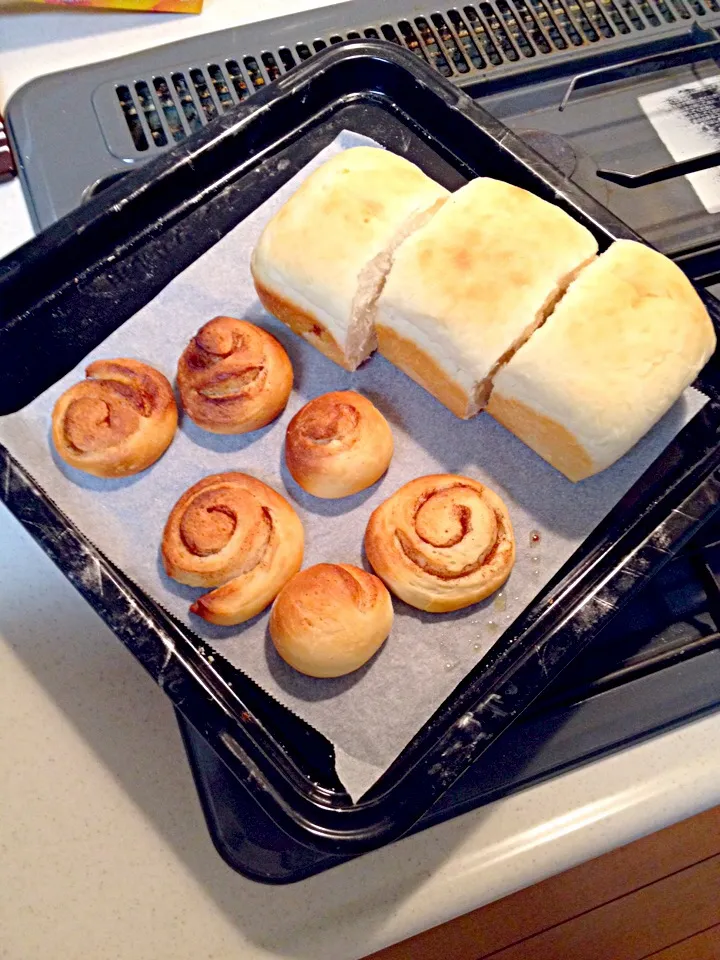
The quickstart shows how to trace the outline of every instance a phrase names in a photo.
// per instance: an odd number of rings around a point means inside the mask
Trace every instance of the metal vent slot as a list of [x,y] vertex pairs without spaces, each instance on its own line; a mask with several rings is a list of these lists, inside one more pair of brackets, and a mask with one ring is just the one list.
[[460,74],[468,73],[470,69],[470,65],[463,52],[462,46],[459,40],[451,29],[446,20],[439,14],[435,13],[431,17],[436,33],[445,49],[448,52],[450,60],[456,71]]
[[221,110],[224,111],[234,106],[235,101],[231,93],[228,82],[221,68],[218,64],[210,64],[207,68],[216,96],[220,104]]
[[534,57],[536,52],[525,33],[520,27],[516,13],[506,0],[497,0],[497,7],[507,32],[516,47],[522,55],[528,58]]
[[181,73],[175,73],[172,77],[173,84],[180,102],[182,110],[191,132],[195,132],[203,127],[203,123],[201,113],[188,84],[185,75]]
[[380,25],[383,38],[399,46],[403,45],[397,33],[392,25],[388,24]]
[[[514,0],[514,4],[525,32],[532,42],[537,50],[542,53],[551,53],[552,46],[548,36],[542,26],[529,10],[524,0]],[[567,45],[563,39],[562,44],[564,49]]]
[[319,52],[327,48],[327,43],[320,39],[316,39],[313,43],[313,47],[315,52]]
[[116,88],[116,93],[118,100],[135,148],[139,151],[146,151],[148,148],[148,142],[136,107],[131,93],[129,87],[123,85]]
[[185,126],[182,121],[180,112],[176,104],[165,77],[160,76],[154,78],[153,82],[156,94],[156,97],[159,102],[164,115],[167,126],[174,141],[179,142],[186,138],[187,135]]
[[584,4],[593,25],[599,35],[606,38],[610,38],[614,36],[614,31],[610,23],[606,17],[597,0],[584,0]]
[[375,28],[367,28],[364,32],[365,37],[368,39],[380,39],[380,35]]
[[253,88],[258,89],[264,86],[266,81],[261,68],[257,60],[251,56],[247,56],[242,60]]
[[569,6],[567,7],[559,0],[545,0],[545,6],[548,7],[555,22],[573,46],[581,46],[584,41],[579,29],[579,25],[574,20]]
[[399,22],[398,27],[403,38],[404,42],[408,49],[420,58],[427,62],[427,57],[419,40],[409,21],[405,20]]
[[218,114],[218,108],[215,102],[206,78],[204,72],[199,68],[194,68],[189,71],[191,83],[199,99],[200,105],[207,121],[213,120]]
[[225,65],[227,70],[236,96],[239,102],[245,100],[250,94],[245,78],[239,64],[236,60],[226,60]]
[[281,69],[272,53],[268,52],[262,52],[261,59],[269,81],[272,82],[278,78],[281,74]]
[[448,16],[454,30],[463,48],[465,55],[469,60],[474,69],[482,69],[486,66],[486,62],[473,38],[467,25],[457,10],[449,10]]
[[631,27],[613,0],[601,0],[606,16],[608,16],[617,32],[621,34],[626,34],[631,32]]
[[329,39],[330,45],[334,45],[343,41],[342,37],[338,35],[332,35]]
[[295,60],[291,51],[286,47],[282,47],[278,49],[278,54],[285,70],[288,70],[295,66]]
[[135,85],[135,90],[148,127],[153,142],[156,147],[160,147],[165,146],[168,142],[155,101],[149,86],[146,81],[138,81]]
[[[488,61],[494,65],[500,65],[503,61],[500,51],[503,47],[502,39],[496,31],[495,37],[500,43],[496,46],[490,26],[482,14],[472,7],[466,6],[464,10],[469,26],[474,34],[479,40],[482,49]],[[508,40],[507,43],[511,53],[506,57],[510,60],[517,60],[518,57]]]
[[422,17],[415,18],[415,24],[425,48],[430,64],[436,68],[443,76],[448,77],[452,76],[452,70],[444,54],[436,36],[427,20]]
[[646,24],[657,26],[660,22],[659,18],[647,0],[638,0],[637,7],[629,0],[618,0],[619,5],[626,19],[631,24],[632,28],[639,31],[646,29]]
[[307,45],[303,43],[296,44],[296,51],[299,58],[304,61],[308,59],[312,56],[312,52]]

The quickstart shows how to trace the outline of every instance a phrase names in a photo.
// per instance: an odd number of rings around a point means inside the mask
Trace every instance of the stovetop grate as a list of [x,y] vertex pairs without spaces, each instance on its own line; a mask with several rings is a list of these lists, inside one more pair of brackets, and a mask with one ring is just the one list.
[[[407,48],[447,78],[461,84],[480,80],[488,75],[591,47],[621,42],[703,18],[720,10],[719,0],[493,0],[444,9],[430,8],[423,12],[406,9],[406,1],[381,3],[380,19],[371,20],[372,5],[365,2],[333,8],[335,25],[318,22],[318,35],[308,34],[307,17],[298,27],[293,39],[276,43],[270,20],[267,35],[260,43],[250,38],[246,50],[232,56],[181,64],[131,80],[114,83],[115,99],[131,140],[127,145],[140,157],[168,147],[185,138],[296,65],[333,44],[360,38],[383,39]],[[366,13],[364,24],[346,25],[354,10]],[[287,26],[283,33],[293,36]]]

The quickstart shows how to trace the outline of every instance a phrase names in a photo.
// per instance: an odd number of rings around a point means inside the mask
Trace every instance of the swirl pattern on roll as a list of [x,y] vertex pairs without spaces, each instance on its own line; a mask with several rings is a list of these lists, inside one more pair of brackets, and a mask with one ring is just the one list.
[[295,481],[306,491],[320,498],[334,499],[360,492],[375,483],[386,471],[393,453],[393,440],[391,428],[379,410],[365,397],[353,391],[339,391],[325,394],[313,399],[298,412],[288,425],[285,448],[286,464]]
[[178,582],[191,586],[216,588],[193,603],[189,610],[208,621],[220,625],[239,624],[253,617],[267,607],[282,587],[300,568],[303,556],[304,536],[302,524],[295,510],[282,496],[262,482],[243,473],[230,472],[206,477],[184,493],[172,510],[165,528],[162,544],[162,555],[167,574]]
[[211,432],[222,434],[242,434],[261,428],[276,418],[286,406],[293,385],[293,371],[288,355],[282,346],[270,333],[248,322],[221,315],[206,323],[189,343],[178,362],[177,381],[182,404],[189,417],[199,426]]
[[173,439],[177,425],[177,408],[171,385],[161,373],[148,365],[133,359],[97,360],[87,367],[85,380],[71,387],[60,396],[55,405],[52,416],[52,439],[59,456],[71,466],[96,476],[107,478],[131,476],[147,468],[163,454]]
[[486,598],[502,586],[511,572],[515,558],[515,541],[507,508],[499,496],[478,482],[467,477],[443,474],[418,478],[403,486],[377,508],[372,514],[366,531],[365,546],[367,557],[373,568],[394,594],[412,606],[428,612],[445,612],[463,608]]

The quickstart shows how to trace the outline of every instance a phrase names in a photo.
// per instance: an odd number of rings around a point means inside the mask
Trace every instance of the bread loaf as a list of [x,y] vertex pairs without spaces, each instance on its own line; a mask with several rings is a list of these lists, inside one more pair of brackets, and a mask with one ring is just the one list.
[[338,154],[313,172],[267,224],[253,253],[251,270],[258,295],[265,308],[331,359],[352,371],[377,347],[373,322],[377,296],[390,264],[391,253],[396,244],[448,196],[448,191],[427,177],[416,165],[391,152],[371,147],[356,147]]
[[603,470],[623,455],[657,422],[695,378],[715,349],[715,331],[702,301],[681,270],[669,259],[640,243],[620,239],[579,275],[544,324],[496,375],[488,409],[493,416],[571,480],[577,481]]
[[379,302],[376,322],[381,353],[460,417],[470,417],[484,406],[495,369],[543,320],[574,275],[596,255],[597,244],[591,233],[558,207],[516,186],[482,177],[459,189],[425,225],[413,233],[397,250]]

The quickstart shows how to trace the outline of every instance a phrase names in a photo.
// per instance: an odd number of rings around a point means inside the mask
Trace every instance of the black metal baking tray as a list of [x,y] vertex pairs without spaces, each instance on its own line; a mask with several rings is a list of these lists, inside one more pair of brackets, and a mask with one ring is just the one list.
[[[0,497],[120,638],[271,818],[297,841],[328,854],[352,855],[377,847],[403,834],[604,626],[622,604],[660,568],[720,502],[720,409],[717,366],[713,359],[698,381],[711,400],[417,735],[369,793],[353,806],[334,775],[331,745],[217,655],[210,664],[197,637],[163,611],[98,552],[58,510],[7,451],[0,447]],[[565,208],[596,235],[602,247],[631,231],[569,182],[503,126],[411,54],[385,43],[351,42],[326,51],[184,143],[124,178],[0,264],[0,415],[19,409],[54,382],[346,128],[368,135],[413,160],[451,189],[473,176],[490,175],[514,182]],[[716,300],[705,297],[717,327],[720,313]]]

